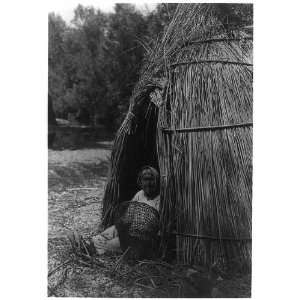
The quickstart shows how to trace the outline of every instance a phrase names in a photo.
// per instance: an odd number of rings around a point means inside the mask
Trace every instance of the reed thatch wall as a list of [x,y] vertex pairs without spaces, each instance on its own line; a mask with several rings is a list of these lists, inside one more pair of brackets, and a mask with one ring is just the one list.
[[[251,266],[251,214],[252,180],[252,38],[241,27],[229,28],[220,23],[216,6],[212,4],[180,4],[172,21],[162,39],[147,57],[140,80],[133,94],[130,110],[117,136],[112,158],[112,172],[107,187],[104,200],[104,222],[109,223],[116,204],[130,196],[126,190],[126,184],[121,188],[124,177],[132,166],[132,173],[127,188],[133,191],[134,175],[142,164],[157,165],[158,158],[161,177],[161,213],[162,249],[166,248],[169,237],[176,235],[177,259],[185,263],[198,263],[210,265],[214,263],[225,265],[236,263]],[[167,83],[163,91],[163,102],[155,105],[150,100],[149,94],[160,85],[153,78],[164,78]],[[143,134],[152,136],[146,148],[153,152],[140,158],[137,150],[136,162],[128,156],[134,147],[141,147],[144,143]],[[151,107],[152,114],[146,116],[146,107]],[[152,131],[144,125],[145,121],[151,123]]]

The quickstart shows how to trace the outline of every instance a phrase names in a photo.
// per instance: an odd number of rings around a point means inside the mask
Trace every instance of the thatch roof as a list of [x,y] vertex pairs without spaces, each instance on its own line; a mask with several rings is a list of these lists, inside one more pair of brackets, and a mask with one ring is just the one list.
[[[135,182],[137,173],[142,165],[149,164],[158,167],[161,175],[161,221],[164,249],[170,236],[175,234],[177,238],[177,259],[186,263],[202,263],[210,265],[214,263],[226,264],[236,262],[250,266],[251,254],[251,215],[252,179],[252,39],[241,27],[227,28],[219,20],[216,5],[210,4],[180,4],[165,34],[146,58],[139,82],[134,90],[128,114],[117,134],[112,155],[111,173],[107,185],[104,201],[104,224],[111,223],[114,210],[117,204],[130,199],[137,190]],[[149,94],[157,88],[163,89],[163,102],[154,104]],[[165,86],[161,86],[162,81],[166,82]]]

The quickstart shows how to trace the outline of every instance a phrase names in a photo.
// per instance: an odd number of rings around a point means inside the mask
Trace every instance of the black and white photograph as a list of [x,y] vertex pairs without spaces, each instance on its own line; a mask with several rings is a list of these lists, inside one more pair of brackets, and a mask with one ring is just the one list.
[[80,0],[12,0],[1,3],[0,33],[1,129],[1,215],[0,219],[1,239],[0,255],[1,299],[16,300],[115,298],[250,298],[254,300],[299,299],[300,240],[299,195],[300,143],[299,138],[299,11],[296,1],[249,0],[229,1],[207,0],[203,2],[134,1]]
[[94,1],[94,5],[78,5],[69,9],[49,11],[48,22],[48,297],[205,298],[251,298],[252,243],[252,164],[253,90],[253,4],[235,3],[114,3],[101,7],[100,2]]

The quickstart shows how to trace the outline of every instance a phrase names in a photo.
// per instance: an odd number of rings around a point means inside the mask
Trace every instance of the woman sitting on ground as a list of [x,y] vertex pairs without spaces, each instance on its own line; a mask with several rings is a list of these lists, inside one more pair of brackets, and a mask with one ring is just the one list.
[[[152,207],[152,211],[155,210],[156,218],[154,222],[158,224],[157,219],[158,221],[158,214],[160,202],[159,191],[159,174],[153,167],[147,166],[141,170],[138,176],[138,185],[140,186],[141,190],[137,192],[133,198],[128,204],[135,202],[142,203],[148,207]],[[117,228],[122,231],[122,220],[122,218],[124,211],[116,221],[116,224],[109,227],[98,235],[93,236],[89,243],[85,243],[84,248],[90,250],[90,252],[100,255],[106,252],[122,252],[121,251],[120,233]],[[69,237],[73,246],[75,242],[82,241],[82,239],[76,232]],[[132,214],[128,219],[130,221],[142,223],[150,220],[144,220],[150,217],[149,216],[143,218],[143,216],[139,219],[134,216],[132,221]],[[134,228],[140,227],[143,231],[143,224],[134,224]],[[126,234],[122,233],[123,237],[123,242]],[[151,210],[150,208],[147,213],[150,214]],[[137,237],[137,234],[133,233],[133,236]],[[131,206],[124,206],[127,209]],[[150,230],[148,235],[151,235]],[[126,230],[128,231],[128,225]],[[156,224],[154,226],[156,229]]]

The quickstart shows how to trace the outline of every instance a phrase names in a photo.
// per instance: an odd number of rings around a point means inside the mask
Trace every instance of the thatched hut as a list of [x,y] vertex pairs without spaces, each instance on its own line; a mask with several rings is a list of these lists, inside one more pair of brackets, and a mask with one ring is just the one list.
[[128,114],[117,134],[112,153],[110,174],[105,192],[103,211],[103,225],[108,225],[112,222],[115,209],[120,202],[130,200],[137,190],[136,179],[139,169],[145,165],[151,165],[159,169],[161,178],[161,219],[162,249],[166,249],[168,242],[172,236],[176,236],[176,250],[178,260],[185,263],[197,263],[209,265],[216,263],[228,265],[236,263],[251,266],[251,256],[252,148],[252,37],[242,28],[225,26],[220,20],[216,6],[211,4],[180,4],[170,24],[162,38],[148,54],[138,83],[133,93]]

